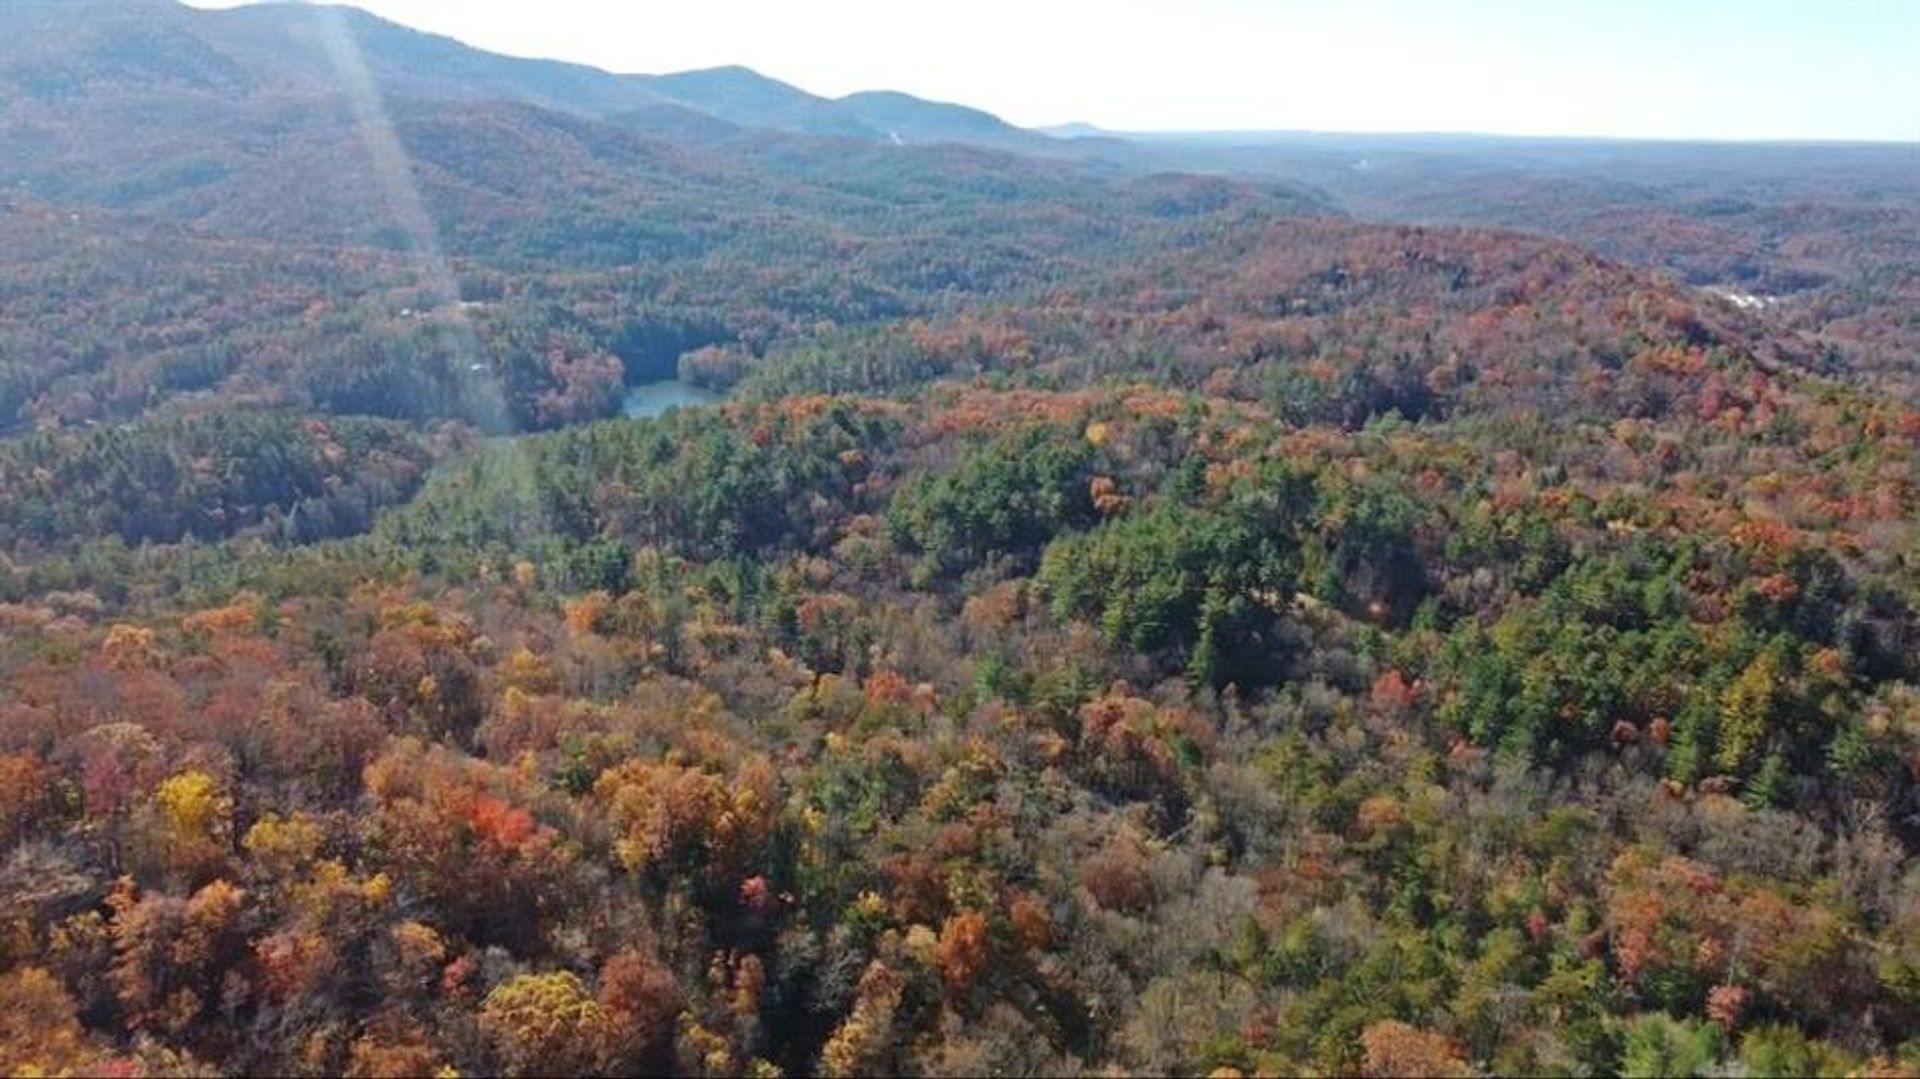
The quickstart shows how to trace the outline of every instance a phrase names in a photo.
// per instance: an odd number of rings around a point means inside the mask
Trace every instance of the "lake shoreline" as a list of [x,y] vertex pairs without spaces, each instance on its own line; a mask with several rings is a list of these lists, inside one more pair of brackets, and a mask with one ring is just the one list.
[[703,407],[719,403],[726,397],[723,393],[697,386],[679,379],[666,379],[628,385],[621,407],[622,415],[630,419],[643,419],[655,417],[678,408]]

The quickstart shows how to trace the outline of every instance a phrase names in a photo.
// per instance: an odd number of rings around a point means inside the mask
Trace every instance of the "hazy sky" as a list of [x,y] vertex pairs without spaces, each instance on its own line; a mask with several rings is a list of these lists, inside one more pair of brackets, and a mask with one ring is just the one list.
[[[1724,138],[1920,139],[1920,0],[1012,0],[366,0],[356,6],[493,51],[574,60],[622,72],[659,72],[739,62],[821,94],[885,88],[976,105],[1028,126],[1081,119],[1114,129],[1295,129]],[[204,6],[232,6],[235,0],[194,0]]]

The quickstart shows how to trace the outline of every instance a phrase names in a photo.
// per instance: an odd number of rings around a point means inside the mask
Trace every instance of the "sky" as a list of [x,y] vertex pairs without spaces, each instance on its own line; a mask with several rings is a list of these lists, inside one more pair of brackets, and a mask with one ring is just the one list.
[[[575,61],[622,72],[661,72],[739,63],[829,97],[865,89],[892,89],[981,107],[1025,126],[1084,121],[1113,130],[1294,130],[1729,139],[1842,139],[1920,141],[1920,0],[673,0],[360,0],[355,6],[492,51]],[[236,0],[192,0],[199,6],[234,6]]]

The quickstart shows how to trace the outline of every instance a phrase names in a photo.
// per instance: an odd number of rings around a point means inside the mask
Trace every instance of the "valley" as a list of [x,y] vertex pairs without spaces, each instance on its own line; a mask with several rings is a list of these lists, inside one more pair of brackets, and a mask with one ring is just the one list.
[[979,110],[884,91],[825,98],[738,67],[643,76],[491,54],[346,8],[268,4],[212,12],[161,0],[21,0],[0,7],[0,1064],[6,1074],[1912,1074],[1920,1057],[1920,163],[1915,146],[1021,129]]

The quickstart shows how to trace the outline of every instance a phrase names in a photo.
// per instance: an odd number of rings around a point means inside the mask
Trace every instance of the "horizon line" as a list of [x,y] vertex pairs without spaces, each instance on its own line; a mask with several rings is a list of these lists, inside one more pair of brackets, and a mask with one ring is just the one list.
[[[256,7],[328,8],[344,10],[415,33],[451,41],[467,49],[513,60],[560,64],[595,71],[614,78],[658,78],[698,73],[735,70],[773,81],[820,100],[836,103],[861,94],[896,93],[930,103],[972,109],[1017,129],[1061,138],[1094,137],[1149,139],[1160,137],[1212,138],[1295,137],[1466,138],[1545,141],[1686,144],[1741,146],[1920,147],[1920,133],[1904,138],[1877,138],[1783,135],[1758,138],[1693,134],[1677,135],[1510,132],[1466,129],[1197,127],[1144,128],[1107,126],[1094,121],[1074,120],[1049,123],[1019,123],[992,108],[942,97],[932,97],[895,87],[872,86],[836,96],[819,93],[794,80],[745,63],[727,62],[689,68],[650,72],[621,70],[587,61],[548,55],[529,54],[476,44],[456,35],[399,21],[346,0],[164,0],[179,8],[211,13]],[[1054,128],[1091,127],[1094,133],[1080,136],[1055,136]]]

